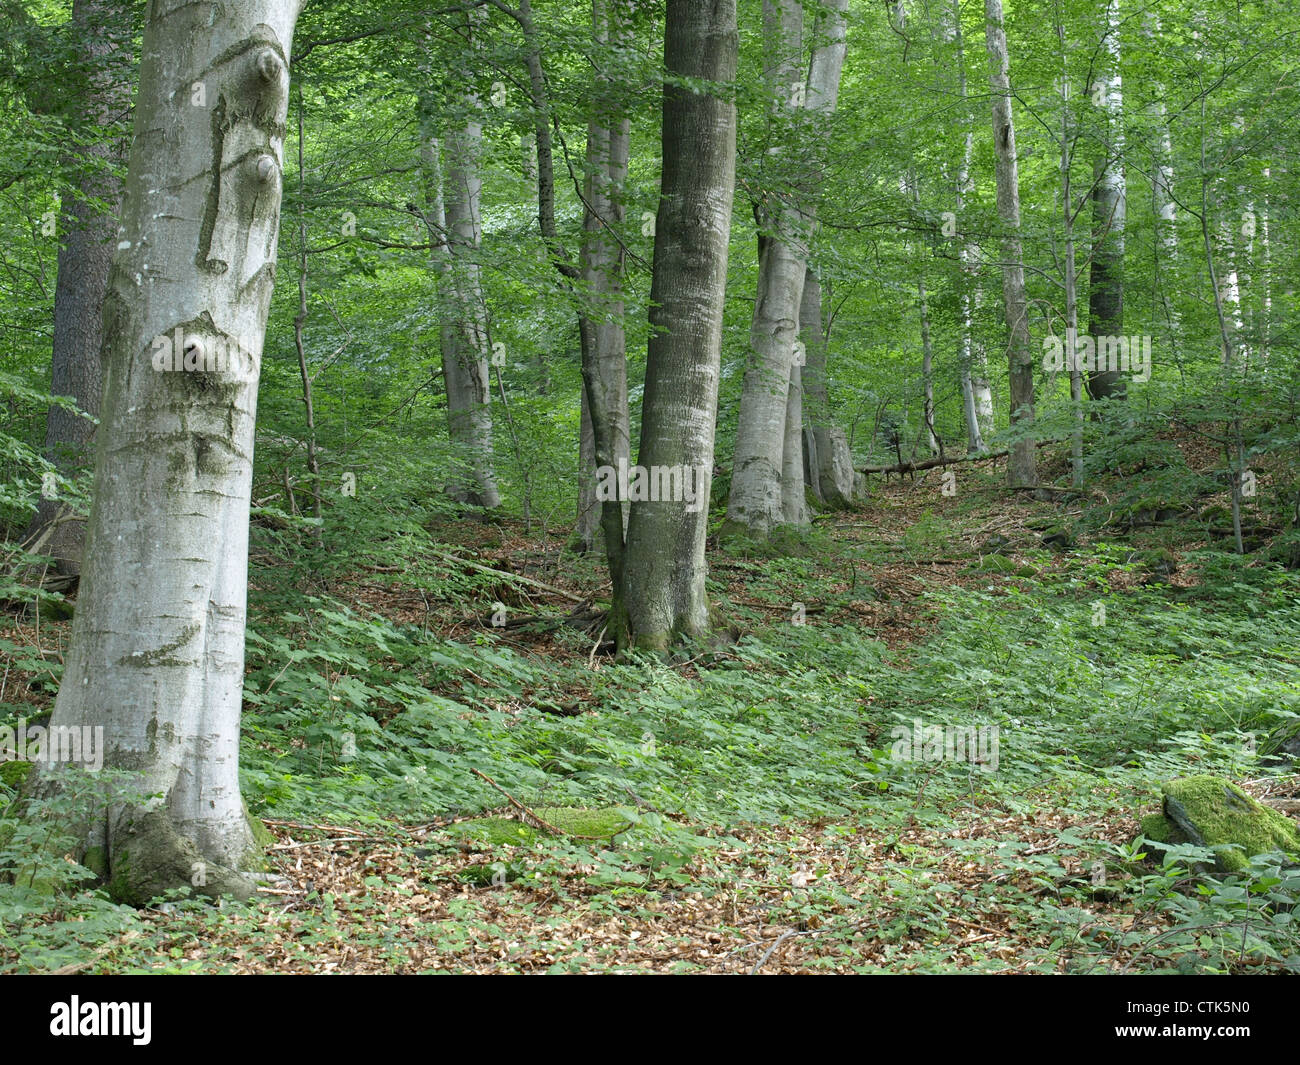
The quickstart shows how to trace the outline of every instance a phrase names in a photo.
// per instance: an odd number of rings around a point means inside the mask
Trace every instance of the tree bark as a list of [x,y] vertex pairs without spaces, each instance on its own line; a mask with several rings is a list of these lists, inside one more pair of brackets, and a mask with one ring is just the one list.
[[[456,501],[489,509],[498,507],[501,501],[494,474],[487,316],[477,258],[482,236],[480,207],[482,183],[478,168],[482,145],[481,100],[472,90],[462,97],[466,115],[447,136],[441,186],[441,201],[434,204],[435,226],[446,236],[441,262],[441,354],[448,405],[448,429],[453,449],[452,470],[447,492]],[[431,165],[438,166],[436,144],[426,157]]]
[[[969,452],[980,453],[985,450],[984,437],[994,430],[993,399],[988,377],[987,358],[983,345],[975,340],[973,322],[978,296],[979,248],[962,234],[957,234],[961,240],[959,282],[961,313],[960,361],[964,419],[966,424]],[[964,211],[966,195],[975,188],[970,178],[974,149],[973,116],[966,111],[968,98],[961,19],[960,0],[952,0],[952,6],[945,12],[943,37],[954,46],[958,96],[965,125],[962,156],[956,183],[955,213],[959,219]]]
[[[710,479],[713,467],[723,314],[734,181],[736,113],[731,95],[737,67],[738,35],[734,0],[668,0],[664,52],[667,73],[663,94],[661,198],[656,222],[648,352],[639,459],[640,467],[691,469],[699,508],[685,501],[645,501],[631,505],[623,583],[617,591],[611,623],[620,645],[662,650],[681,637],[703,636],[710,627],[705,550]],[[712,84],[692,89],[677,82],[685,79]]]
[[817,275],[809,268],[805,280],[800,308],[800,336],[806,351],[805,364],[800,370],[805,428],[807,482],[822,501],[834,507],[846,507],[852,500],[852,470],[847,439],[843,431],[834,426],[831,416],[826,380],[827,352],[827,337],[823,326],[821,288]]
[[[759,207],[760,253],[758,290],[751,327],[751,355],[743,381],[728,510],[728,527],[759,539],[767,538],[774,526],[808,524],[803,481],[802,424],[791,421],[803,412],[795,353],[803,288],[816,216],[807,187],[790,196],[791,202],[771,209]],[[800,125],[802,149],[815,157],[821,142],[821,121],[835,109],[845,50],[844,12],[847,0],[832,1],[821,34],[824,40],[814,49],[806,81],[802,74],[802,9],[795,0],[766,0],[764,11],[769,53],[766,67],[772,124],[778,136],[802,112],[813,119]],[[819,173],[814,160],[811,173]]]
[[[116,171],[125,160],[126,138],[124,130],[133,86],[131,9],[108,0],[75,0],[71,17],[82,89],[79,118],[85,127],[99,127],[99,131],[70,152],[69,165],[74,193],[60,220],[66,237],[59,251],[54,306],[51,393],[72,398],[83,415],[52,405],[47,416],[45,456],[67,477],[92,461],[93,419],[99,415],[102,383],[101,354],[102,311],[117,232],[123,184]],[[80,571],[86,529],[82,520],[63,520],[54,525],[42,553],[54,557],[58,570],[74,575]],[[56,494],[43,492],[34,518],[22,539],[34,541],[55,521],[62,507]]]
[[[1004,305],[1008,334],[1008,356],[1012,431],[1026,430],[1034,421],[1034,370],[1028,325],[1028,312],[1021,239],[1017,154],[1012,113],[1008,55],[1001,0],[985,0],[986,41],[990,62],[990,80],[998,213],[1004,233],[1002,244],[1002,268]],[[1031,487],[1037,483],[1036,459],[1033,439],[1026,438],[1013,442],[1008,463],[1008,481],[1010,488]]]
[[1062,58],[1061,99],[1062,116],[1059,152],[1061,184],[1062,223],[1065,244],[1063,285],[1065,306],[1064,352],[1065,368],[1068,372],[1073,421],[1071,433],[1071,459],[1072,485],[1077,488],[1082,486],[1084,478],[1083,455],[1083,439],[1082,374],[1078,358],[1078,305],[1075,230],[1076,214],[1072,181],[1072,166],[1074,155],[1072,133],[1074,126],[1071,110],[1071,84],[1065,69],[1069,63],[1064,23],[1058,18],[1056,28]]
[[[1093,240],[1089,294],[1089,331],[1095,343],[1101,337],[1121,337],[1123,333],[1123,287],[1126,205],[1126,188],[1122,156],[1122,100],[1119,68],[1118,11],[1116,0],[1107,4],[1103,67],[1092,90],[1103,97],[1103,113],[1106,133],[1101,156],[1095,161],[1093,195]],[[1121,369],[1098,366],[1088,374],[1087,387],[1091,399],[1122,398],[1125,394],[1125,383]]]
[[[583,408],[591,429],[590,464],[582,466],[583,498],[595,500],[593,476],[597,467],[617,468],[631,457],[623,293],[624,253],[616,235],[625,218],[624,188],[627,176],[631,125],[618,89],[606,73],[599,76],[596,108],[588,124],[586,189],[580,273],[593,308],[582,316]],[[629,507],[625,502],[611,498],[596,508],[612,582],[619,585]],[[593,31],[598,44],[627,40],[631,9],[626,0],[593,0]]]
[[[139,801],[115,801],[89,820],[82,859],[105,876],[115,897],[138,903],[178,885],[211,894],[249,894],[255,847],[238,788],[239,724],[243,678],[248,532],[256,392],[278,240],[290,48],[299,0],[227,0],[222,4],[155,0],[147,14],[121,231],[106,296],[103,339],[104,393],[84,572],[68,657],[50,726],[103,726],[106,766],[130,772]],[[63,766],[43,768],[39,784],[56,786]]]

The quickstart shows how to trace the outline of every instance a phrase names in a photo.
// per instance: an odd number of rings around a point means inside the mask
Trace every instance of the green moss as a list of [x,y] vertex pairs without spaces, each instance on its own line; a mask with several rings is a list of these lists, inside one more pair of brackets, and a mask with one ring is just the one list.
[[[628,827],[628,820],[615,808],[601,808],[593,809],[558,807],[539,807],[534,810],[538,817],[566,834],[607,840]],[[497,846],[529,846],[549,834],[517,820],[497,817],[475,819],[450,826],[447,833],[482,844]]]
[[1176,830],[1163,813],[1158,812],[1143,817],[1140,821],[1139,837],[1162,843],[1175,842]]
[[1300,829],[1287,817],[1257,802],[1228,780],[1208,775],[1198,775],[1167,782],[1164,786],[1164,815],[1189,842],[1214,849],[1221,870],[1230,871],[1243,869],[1251,856],[1277,850],[1300,857]]
[[584,809],[580,808],[538,808],[534,811],[541,818],[568,834],[608,839],[629,827],[628,820],[615,808]]
[[971,567],[981,572],[998,573],[1020,577],[1034,577],[1039,575],[1040,570],[1034,566],[1018,563],[1015,559],[1003,554],[990,554],[982,557]]
[[32,769],[32,763],[27,761],[18,761],[11,760],[0,762],[0,783],[16,790],[22,787]]
[[449,826],[448,833],[477,843],[498,846],[530,846],[542,834],[522,822],[505,818],[490,817],[471,820]]
[[247,804],[243,802],[243,810],[250,827],[255,842],[263,851],[277,844],[277,840],[262,821],[251,814],[248,809]]
[[519,862],[494,862],[467,866],[459,872],[459,880],[478,887],[499,886],[504,882],[514,882],[527,874],[527,868]]
[[108,876],[108,861],[107,854],[104,848],[99,846],[95,846],[87,849],[82,859],[81,864],[94,873],[102,880]]

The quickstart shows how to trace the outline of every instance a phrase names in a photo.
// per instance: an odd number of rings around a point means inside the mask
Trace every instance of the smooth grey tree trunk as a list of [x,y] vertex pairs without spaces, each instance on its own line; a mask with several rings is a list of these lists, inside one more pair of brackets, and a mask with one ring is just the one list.
[[851,502],[853,494],[852,464],[847,438],[843,430],[835,426],[831,417],[826,378],[827,354],[827,337],[823,326],[821,285],[817,276],[810,267],[806,276],[800,308],[800,337],[805,346],[806,362],[800,371],[805,425],[805,479],[820,500],[834,507],[845,507]]
[[[975,338],[973,323],[978,291],[974,292],[979,272],[979,248],[963,234],[959,232],[960,292],[961,318],[960,361],[964,419],[967,431],[968,451],[977,454],[985,451],[984,437],[994,429],[994,410],[985,349]],[[974,148],[973,116],[967,110],[968,95],[961,21],[960,0],[953,0],[943,17],[943,39],[954,46],[958,97],[962,106],[962,115],[965,126],[962,155],[956,183],[955,213],[958,219],[962,218],[967,194],[975,188],[971,178]]]
[[[583,417],[590,430],[590,449],[581,469],[580,501],[584,507],[579,519],[579,535],[596,523],[601,528],[612,581],[619,584],[628,513],[627,502],[612,499],[597,505],[595,494],[595,467],[616,467],[631,456],[623,292],[624,252],[617,235],[626,215],[624,197],[630,145],[630,122],[618,88],[606,73],[598,76],[597,111],[589,118],[583,238],[580,256],[581,278],[593,308],[581,318],[583,365]],[[593,0],[593,28],[597,43],[628,42],[632,6],[623,0]]]
[[472,90],[462,97],[466,115],[447,136],[442,164],[441,210],[435,205],[435,223],[445,236],[440,293],[441,325],[441,353],[448,407],[448,429],[453,450],[452,469],[447,491],[458,502],[490,509],[498,507],[501,501],[494,475],[487,311],[483,296],[478,254],[482,238],[480,156],[482,148],[481,100]]
[[[1083,486],[1084,476],[1083,451],[1083,391],[1082,372],[1078,362],[1078,306],[1075,225],[1077,216],[1072,183],[1072,164],[1074,156],[1074,123],[1071,111],[1071,86],[1068,76],[1063,73],[1061,81],[1061,130],[1059,150],[1061,183],[1062,223],[1064,240],[1063,279],[1065,310],[1064,350],[1069,381],[1073,421],[1071,435],[1071,462],[1072,484],[1075,488]],[[1064,24],[1058,20],[1056,26],[1063,68],[1067,65],[1068,52]]]
[[[1012,113],[1008,55],[1001,0],[985,0],[986,40],[990,63],[990,82],[998,213],[1003,231],[1001,250],[1004,306],[1008,335],[1007,345],[1010,389],[1011,425],[1013,430],[1028,428],[1034,421],[1034,365],[1028,326],[1028,311],[1021,240],[1017,153]],[[1010,488],[1037,486],[1035,445],[1033,439],[1025,438],[1012,443],[1008,460],[1008,481]]]
[[[789,437],[789,395],[798,327],[798,315],[812,229],[794,204],[777,199],[774,208],[756,208],[760,247],[758,285],[750,333],[751,350],[743,380],[727,516],[729,525],[757,538],[765,538],[773,527],[787,523],[798,524],[806,517],[801,505],[788,515],[785,507],[795,494],[795,487],[783,485],[793,471],[785,453]],[[768,153],[779,166],[790,146],[781,144],[794,124],[794,112],[802,106],[806,87],[802,68],[803,10],[798,0],[763,0],[765,52],[764,73],[768,94],[769,132],[776,143]]]
[[[1119,337],[1123,335],[1123,289],[1126,209],[1126,187],[1123,164],[1122,119],[1118,8],[1116,0],[1110,0],[1107,6],[1102,68],[1096,76],[1093,92],[1104,99],[1102,109],[1106,131],[1101,154],[1095,161],[1093,193],[1093,239],[1089,293],[1089,332],[1095,341],[1101,337]],[[1088,394],[1094,399],[1124,398],[1125,382],[1121,370],[1098,367],[1087,375]]]
[[[116,171],[125,161],[127,139],[124,132],[104,133],[73,149],[68,163],[74,192],[63,213],[54,306],[51,393],[72,398],[80,411],[92,418],[99,416],[102,382],[100,347],[103,305],[117,233],[123,182]],[[132,14],[129,6],[106,0],[75,0],[71,17],[83,96],[77,101],[82,123],[105,130],[125,129],[133,86]],[[85,523],[65,513],[56,493],[42,493],[35,516],[24,536],[25,543],[45,539],[41,552],[54,558],[60,571],[73,575],[80,571],[85,535]],[[67,476],[92,462],[93,421],[58,405],[49,408],[44,455]]]
[[[684,501],[645,501],[631,504],[622,588],[617,588],[610,626],[621,645],[662,651],[679,638],[703,636],[710,628],[705,549],[710,479],[712,475],[723,317],[735,168],[736,112],[732,96],[739,52],[735,0],[667,0],[664,54],[667,73],[663,93],[661,198],[656,220],[648,353],[639,457],[641,467],[689,467],[695,471],[699,509]],[[709,84],[694,90],[678,83],[681,78]]]
[[[82,859],[104,875],[117,898],[139,902],[170,888],[190,885],[200,892],[249,894],[256,849],[240,796],[238,770],[244,651],[249,513],[257,385],[278,240],[290,49],[299,0],[226,0],[222,3],[154,0],[147,14],[121,229],[105,303],[103,342],[104,390],[86,555],[71,641],[51,726],[103,726],[106,766],[129,771],[142,801],[116,801],[89,822]],[[39,784],[55,786],[60,771],[46,769]]]
[[[1174,174],[1172,141],[1163,86],[1158,83],[1148,110],[1155,138],[1155,157],[1152,172],[1152,205],[1156,235],[1154,262],[1154,284],[1157,301],[1163,306],[1175,350],[1178,342],[1178,316],[1172,305],[1164,278],[1165,272],[1176,265],[1178,254],[1177,208],[1173,190]],[[1147,42],[1154,43],[1161,29],[1158,15],[1148,12],[1143,18],[1142,33]]]

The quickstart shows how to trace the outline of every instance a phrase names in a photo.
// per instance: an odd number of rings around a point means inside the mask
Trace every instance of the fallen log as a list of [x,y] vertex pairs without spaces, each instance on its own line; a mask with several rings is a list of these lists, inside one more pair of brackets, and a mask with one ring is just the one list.
[[[870,466],[861,468],[857,471],[865,475],[876,474],[899,474],[924,470],[967,462],[1004,457],[1009,454],[1009,449],[1004,448],[997,451],[970,453],[960,456],[938,456],[919,461],[911,461],[889,466]],[[1036,447],[1062,442],[1048,439],[1034,442]]]
[[554,586],[523,575],[486,566],[452,554],[426,549],[425,553],[448,562],[464,566],[472,570],[503,578],[508,581],[514,581],[567,599],[572,602],[583,604],[588,603],[592,597],[579,596]]
[[899,474],[925,470],[964,462],[995,458],[1007,455],[1008,451],[1004,449],[995,452],[969,453],[963,456],[938,456],[923,460],[906,462],[889,466],[873,466],[863,467],[858,471],[865,475],[876,474]]

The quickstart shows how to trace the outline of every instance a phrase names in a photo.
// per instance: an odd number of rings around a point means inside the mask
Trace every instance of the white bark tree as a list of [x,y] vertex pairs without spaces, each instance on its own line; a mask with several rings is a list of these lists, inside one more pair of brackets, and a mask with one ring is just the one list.
[[[969,453],[982,453],[985,449],[984,437],[994,429],[994,409],[984,345],[976,341],[973,321],[978,299],[979,247],[959,231],[961,331],[960,346],[961,384]],[[974,189],[971,173],[974,153],[974,130],[971,116],[967,111],[968,97],[961,18],[960,0],[952,0],[951,8],[945,10],[941,23],[943,39],[954,47],[958,97],[961,102],[964,127],[962,156],[956,180],[955,216],[961,219],[969,193]]]
[[[249,894],[256,849],[238,787],[239,727],[243,678],[248,536],[256,392],[278,240],[290,47],[301,0],[153,1],[147,14],[120,233],[105,306],[103,342],[104,392],[86,556],[70,648],[51,726],[103,726],[106,766],[129,771],[142,802],[116,802],[89,819],[82,859],[105,876],[117,898],[139,902],[175,886],[192,886],[201,892]],[[57,786],[59,770],[45,771],[37,786]]]
[[[1003,231],[1001,250],[1004,306],[1008,335],[1007,345],[1010,387],[1011,425],[1014,431],[1032,425],[1034,418],[1034,361],[1030,346],[1027,299],[1020,228],[1020,210],[1017,154],[1011,103],[1008,53],[1001,0],[985,0],[986,42],[990,63],[990,81],[998,212]],[[1035,441],[1024,436],[1011,444],[1008,466],[1008,482],[1011,487],[1032,487],[1037,485]]]
[[[776,525],[806,525],[808,518],[804,496],[801,374],[795,358],[802,295],[816,219],[812,196],[803,194],[784,202],[772,196],[773,207],[759,208],[760,254],[758,290],[751,327],[751,357],[743,380],[727,519],[729,528],[763,540]],[[848,0],[832,0],[819,27],[806,78],[802,67],[803,41],[802,7],[794,0],[765,0],[763,12],[769,53],[765,73],[769,89],[772,124],[777,131],[794,126],[799,132],[799,149],[814,158],[823,140],[825,118],[835,110],[846,46],[844,17]]]
[[[1093,239],[1089,293],[1089,333],[1094,338],[1123,336],[1123,306],[1126,205],[1126,184],[1123,161],[1122,112],[1122,88],[1120,70],[1119,17],[1117,0],[1108,0],[1100,69],[1091,88],[1093,99],[1101,101],[1103,137],[1095,164],[1093,192]],[[1093,399],[1122,398],[1126,392],[1122,370],[1099,367],[1088,374],[1087,389]]]
[[[495,481],[491,407],[490,352],[487,314],[478,259],[482,239],[480,158],[483,138],[482,103],[476,92],[467,91],[460,100],[461,115],[446,136],[441,163],[440,198],[434,203],[434,225],[445,238],[440,259],[442,278],[440,286],[441,354],[448,409],[448,426],[453,452],[448,494],[459,502],[490,509],[500,506],[501,498]],[[467,34],[472,43],[479,12],[470,14]],[[438,166],[437,145],[430,148],[427,163]]]

